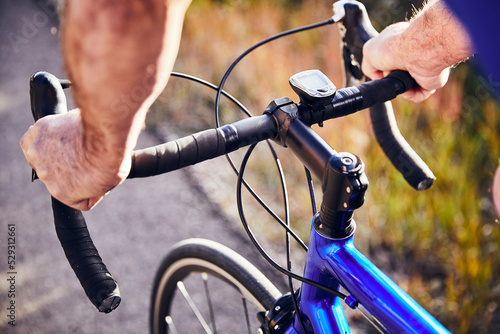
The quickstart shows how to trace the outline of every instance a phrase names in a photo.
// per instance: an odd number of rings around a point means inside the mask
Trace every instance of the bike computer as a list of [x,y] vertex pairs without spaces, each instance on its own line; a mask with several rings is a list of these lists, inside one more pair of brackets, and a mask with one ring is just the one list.
[[307,70],[294,75],[288,80],[292,88],[299,96],[302,102],[313,105],[323,102],[325,100],[332,99],[336,91],[336,87],[325,74],[318,70]]

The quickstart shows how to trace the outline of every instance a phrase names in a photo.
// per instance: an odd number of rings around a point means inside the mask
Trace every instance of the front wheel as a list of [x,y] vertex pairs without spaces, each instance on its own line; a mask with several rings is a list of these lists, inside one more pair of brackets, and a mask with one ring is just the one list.
[[272,307],[274,303],[282,294],[261,272],[243,257],[230,249],[216,242],[202,239],[190,239],[177,244],[163,261],[157,273],[154,283],[151,305],[150,319],[151,333],[155,334],[174,333],[241,333],[246,327],[249,333],[254,333],[260,324],[256,314],[264,312]]

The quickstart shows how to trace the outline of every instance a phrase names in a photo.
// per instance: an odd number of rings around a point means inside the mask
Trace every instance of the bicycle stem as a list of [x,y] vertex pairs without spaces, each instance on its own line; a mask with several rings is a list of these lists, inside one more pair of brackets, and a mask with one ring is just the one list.
[[271,113],[277,123],[278,135],[273,139],[286,147],[290,148],[306,167],[322,182],[323,198],[321,208],[314,221],[317,231],[325,237],[339,239],[347,238],[353,234],[355,229],[355,224],[352,218],[354,210],[362,206],[364,202],[364,195],[368,185],[368,180],[364,172],[364,164],[361,159],[353,154],[344,152],[338,153],[315,132],[298,118],[298,107],[288,99],[284,98],[273,102],[265,111]]

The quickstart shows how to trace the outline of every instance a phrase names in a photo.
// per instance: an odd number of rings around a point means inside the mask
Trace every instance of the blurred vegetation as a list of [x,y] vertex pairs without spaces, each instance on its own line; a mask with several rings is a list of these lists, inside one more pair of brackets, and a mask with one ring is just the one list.
[[[500,225],[492,208],[491,183],[499,159],[500,145],[500,119],[499,108],[490,97],[485,78],[476,74],[468,64],[460,64],[453,72],[449,83],[426,102],[417,105],[398,98],[395,102],[398,122],[402,132],[438,177],[433,187],[425,192],[417,192],[410,188],[386,158],[374,139],[367,112],[362,112],[344,119],[339,119],[318,130],[336,150],[354,152],[365,161],[370,184],[365,205],[355,213],[358,227],[356,246],[391,275],[397,283],[454,333],[491,333],[500,325]],[[175,70],[195,75],[217,84],[231,61],[247,48],[262,39],[284,30],[328,19],[332,10],[330,1],[230,0],[194,0],[187,15],[181,48]],[[337,86],[342,86],[339,39],[335,25],[283,39],[257,50],[237,66],[224,88],[241,100],[255,114],[260,114],[272,99],[285,96],[297,99],[287,83],[289,76],[302,70],[318,68],[328,75]],[[212,92],[173,77],[166,91],[152,109],[149,119],[149,126],[158,126],[165,118],[178,136],[214,126],[213,106],[214,96]],[[280,155],[286,173],[293,216],[292,223],[307,234],[310,211],[302,166],[286,155]],[[375,26],[380,29],[389,24],[410,17],[418,2],[386,0],[382,1],[365,1]],[[266,184],[273,201],[280,202],[277,179],[265,172],[271,168],[260,159],[251,166],[252,184]],[[225,101],[222,107],[223,121],[232,121],[243,116]],[[270,226],[263,228],[271,237]],[[221,204],[227,200],[221,193]],[[296,210],[305,206],[305,212]]]

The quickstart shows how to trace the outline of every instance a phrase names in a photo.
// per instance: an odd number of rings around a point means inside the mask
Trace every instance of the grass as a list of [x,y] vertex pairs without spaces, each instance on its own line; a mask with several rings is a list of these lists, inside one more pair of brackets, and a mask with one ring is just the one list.
[[[318,130],[335,149],[355,153],[365,161],[370,184],[365,205],[356,212],[358,231],[356,243],[374,262],[399,275],[395,275],[396,282],[428,310],[451,331],[457,333],[489,333],[500,320],[500,225],[492,207],[490,186],[500,153],[500,110],[492,100],[479,77],[467,65],[460,65],[445,88],[424,103],[415,104],[399,99],[394,103],[401,131],[438,177],[434,186],[426,192],[417,192],[410,188],[386,158],[374,139],[367,112],[363,112],[348,118],[337,120]],[[326,1],[303,0],[287,6],[284,1],[221,1],[195,0],[188,13],[176,70],[196,75],[211,82],[218,83],[224,71],[233,59],[248,47],[264,38],[287,29],[324,20],[329,17],[331,4]],[[286,82],[291,75],[305,69],[318,68],[330,77],[338,87],[342,84],[338,33],[334,25],[280,40],[255,52],[238,66],[226,84],[227,89],[258,115],[272,99],[283,96],[296,97]],[[161,120],[168,119],[169,126],[178,136],[214,126],[213,107],[213,93],[177,79],[172,79],[167,90],[153,108],[149,120],[149,126],[160,126]],[[288,156],[280,154],[286,173],[293,216],[292,224],[300,228],[303,235],[308,234],[310,211],[305,186],[303,167]],[[274,167],[257,158],[250,167],[251,183],[257,185],[265,198],[273,203],[281,203],[275,173],[269,173]],[[234,207],[234,191],[222,192],[215,184],[214,189],[221,206],[229,211]],[[222,109],[224,123],[243,117],[225,102]],[[221,180],[234,186],[234,178],[227,178],[227,171],[206,167],[207,176],[219,174]],[[266,225],[264,229],[272,240],[283,233],[272,230]],[[258,221],[266,221],[265,215],[251,211]],[[390,253],[390,261],[378,261],[382,253]]]

